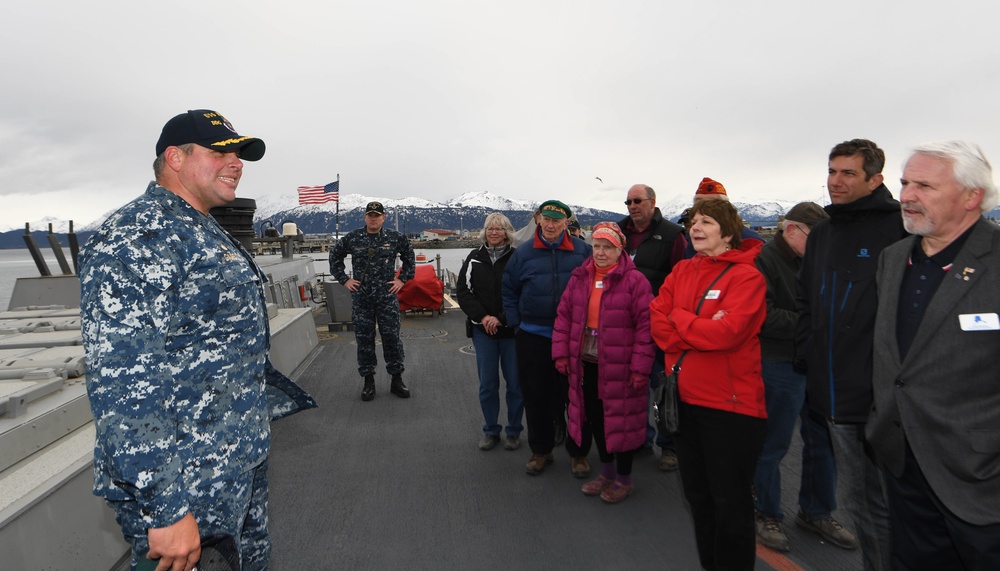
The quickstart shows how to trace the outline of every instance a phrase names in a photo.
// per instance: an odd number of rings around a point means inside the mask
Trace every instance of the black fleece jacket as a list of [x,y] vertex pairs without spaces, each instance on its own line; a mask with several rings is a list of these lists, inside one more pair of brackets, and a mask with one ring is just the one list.
[[811,230],[798,281],[797,302],[800,316],[797,331],[796,359],[805,361],[808,369],[807,392],[809,405],[813,411],[837,423],[864,423],[872,406],[872,351],[877,302],[875,279],[879,254],[888,246],[905,237],[899,203],[883,184],[869,195],[848,204],[825,206],[831,218],[820,222]]

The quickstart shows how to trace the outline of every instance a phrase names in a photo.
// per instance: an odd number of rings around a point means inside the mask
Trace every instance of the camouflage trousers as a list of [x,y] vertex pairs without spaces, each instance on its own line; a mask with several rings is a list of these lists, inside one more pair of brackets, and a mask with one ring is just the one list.
[[394,293],[374,294],[355,291],[352,296],[353,321],[357,346],[358,371],[361,376],[375,375],[377,363],[375,348],[375,331],[377,326],[381,339],[386,369],[390,375],[401,374],[404,370],[404,350],[400,335],[401,319],[398,298]]
[[[191,497],[190,509],[196,520],[202,538],[214,535],[228,535],[234,537],[240,550],[241,570],[266,571],[272,546],[268,530],[268,500],[267,459],[255,468],[242,472],[211,497]],[[137,501],[109,501],[126,541],[132,545],[131,568],[134,571],[149,551],[149,546],[146,525],[143,521]]]

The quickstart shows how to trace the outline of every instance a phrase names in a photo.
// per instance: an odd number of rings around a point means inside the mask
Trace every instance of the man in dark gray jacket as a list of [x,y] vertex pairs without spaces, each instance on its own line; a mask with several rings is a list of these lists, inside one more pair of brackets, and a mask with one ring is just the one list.
[[906,229],[916,235],[884,250],[877,272],[879,305],[875,328],[874,403],[865,431],[878,459],[888,470],[886,477],[891,518],[893,569],[936,570],[1000,569],[1000,395],[996,361],[1000,346],[1000,230],[981,215],[997,205],[997,192],[990,165],[977,146],[959,141],[920,145],[906,162],[901,183],[902,213]]

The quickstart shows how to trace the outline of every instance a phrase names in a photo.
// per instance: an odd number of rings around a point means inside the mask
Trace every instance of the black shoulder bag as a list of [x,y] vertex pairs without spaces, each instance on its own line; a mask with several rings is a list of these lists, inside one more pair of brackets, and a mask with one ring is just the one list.
[[[670,374],[664,374],[658,386],[654,391],[653,402],[650,414],[652,423],[660,433],[673,435],[680,433],[679,418],[679,408],[678,375],[681,369],[681,365],[689,350],[685,350],[671,369]],[[696,316],[713,285],[733,266],[731,262],[709,285],[698,304],[695,312]]]

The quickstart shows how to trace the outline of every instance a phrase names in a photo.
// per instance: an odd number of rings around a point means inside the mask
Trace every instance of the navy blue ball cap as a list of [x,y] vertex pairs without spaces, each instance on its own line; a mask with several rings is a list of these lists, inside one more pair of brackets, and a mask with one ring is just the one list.
[[239,135],[229,121],[219,113],[211,110],[200,109],[187,111],[172,118],[164,126],[156,145],[156,156],[161,155],[168,147],[194,143],[207,148],[223,152],[240,151],[240,160],[256,161],[262,158],[265,152],[265,144],[261,139]]

